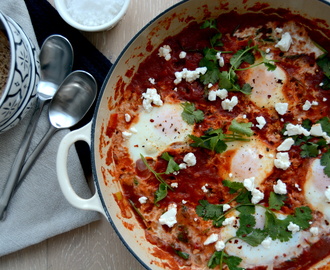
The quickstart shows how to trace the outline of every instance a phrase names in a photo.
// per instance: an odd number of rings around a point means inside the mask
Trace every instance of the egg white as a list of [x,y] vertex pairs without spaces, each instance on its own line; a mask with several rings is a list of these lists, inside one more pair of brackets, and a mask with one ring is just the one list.
[[151,112],[147,112],[143,109],[139,114],[138,122],[133,122],[128,131],[134,130],[129,138],[124,141],[129,151],[131,158],[135,161],[140,159],[140,155],[151,157],[156,157],[174,143],[181,142],[185,143],[187,139],[187,135],[191,134],[193,130],[194,125],[188,125],[182,118],[181,114],[183,110],[179,103],[171,104],[167,103],[162,106],[153,108]]

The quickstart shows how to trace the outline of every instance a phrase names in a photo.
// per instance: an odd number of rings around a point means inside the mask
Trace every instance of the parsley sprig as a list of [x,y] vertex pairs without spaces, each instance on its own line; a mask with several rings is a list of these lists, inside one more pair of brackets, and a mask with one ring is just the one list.
[[318,58],[317,61],[318,66],[321,68],[324,73],[324,78],[321,85],[321,88],[325,90],[329,90],[330,88],[330,57],[326,54],[324,54]]
[[180,169],[179,166],[174,160],[172,156],[167,153],[169,152],[164,152],[161,157],[162,158],[168,162],[167,168],[165,172],[158,173],[150,166],[145,158],[141,153],[140,155],[141,159],[147,168],[155,177],[160,183],[158,188],[156,192],[155,193],[155,199],[154,203],[156,204],[157,203],[166,197],[168,193],[168,189],[173,190],[173,189],[162,177],[163,174],[170,174]]
[[204,114],[202,110],[196,110],[195,106],[194,104],[189,102],[184,102],[186,103],[182,103],[181,106],[183,108],[183,112],[181,113],[182,119],[190,125],[193,125],[194,123],[198,123],[204,120]]
[[229,127],[230,134],[225,134],[221,128],[215,130],[211,129],[207,130],[204,135],[198,137],[194,135],[188,135],[191,140],[194,142],[190,144],[193,147],[200,147],[208,149],[216,152],[217,153],[223,153],[227,148],[226,142],[237,141],[249,141],[249,137],[253,135],[253,131],[251,129],[253,123],[239,123],[234,119]]
[[[227,240],[226,244],[230,241],[236,238],[241,240],[254,247],[260,245],[264,239],[269,236],[273,240],[279,240],[283,242],[289,241],[292,236],[292,232],[287,229],[291,221],[303,230],[311,227],[309,222],[312,218],[311,209],[306,206],[299,207],[295,209],[294,214],[288,215],[283,219],[278,218],[274,210],[280,210],[285,203],[286,196],[277,194],[271,191],[268,201],[268,208],[262,204],[252,204],[251,199],[251,192],[244,187],[243,183],[224,180],[223,185],[229,188],[229,192],[237,195],[226,204],[235,204],[232,208],[225,212],[223,210],[223,204],[212,204],[205,200],[201,200],[196,208],[196,214],[206,220],[212,220],[214,227],[221,227],[223,222],[228,214],[236,209],[239,213],[239,227],[236,232],[235,236]],[[227,264],[228,268],[231,270],[243,269],[238,267],[239,263],[241,262],[241,258],[233,256],[229,256],[224,250],[214,252],[208,263],[208,268],[214,268],[219,265],[221,270],[223,264]],[[256,228],[255,207],[262,207],[265,211],[265,224],[263,228]]]

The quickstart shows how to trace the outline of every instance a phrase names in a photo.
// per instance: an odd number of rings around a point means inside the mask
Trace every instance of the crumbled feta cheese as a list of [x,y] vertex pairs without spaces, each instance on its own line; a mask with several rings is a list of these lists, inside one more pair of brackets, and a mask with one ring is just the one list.
[[276,103],[275,106],[275,110],[279,113],[277,114],[283,115],[287,112],[288,108],[288,103]]
[[137,129],[134,127],[133,127],[129,129],[131,133],[136,134],[138,133]]
[[220,240],[216,242],[215,247],[216,250],[219,251],[223,250],[225,248],[225,244],[224,241]]
[[260,117],[256,117],[256,121],[259,123],[256,125],[259,129],[262,129],[265,125],[267,123],[264,117],[262,116],[258,116]]
[[177,210],[177,205],[173,203],[174,204],[170,204],[167,211],[163,214],[160,216],[159,221],[161,225],[166,225],[169,227],[173,227],[177,222],[176,218]]
[[178,183],[176,181],[175,183],[171,183],[170,187],[171,186],[173,188],[178,188]]
[[143,102],[143,106],[146,111],[149,112],[153,109],[152,104],[159,106],[161,106],[163,105],[163,101],[162,101],[160,96],[155,88],[147,88],[146,92],[144,93],[142,93]]
[[151,84],[156,84],[156,83],[154,78],[150,78],[148,79]]
[[236,219],[233,215],[232,217],[227,218],[223,221],[222,225],[224,226],[229,225],[233,225],[235,223]]
[[172,50],[170,46],[169,45],[165,45],[161,47],[160,46],[158,53],[159,57],[164,57],[166,61],[169,61],[171,58],[171,54],[170,54]]
[[126,122],[130,122],[131,121],[131,117],[130,114],[127,113],[124,115],[125,119]]
[[148,198],[144,196],[143,196],[138,199],[141,204],[145,204],[146,203]]
[[324,132],[323,132],[321,124],[318,123],[313,125],[312,126],[310,130],[310,135],[318,137],[320,137],[324,135]]
[[212,88],[213,84],[211,83],[209,83],[207,87],[210,88]]
[[255,187],[254,183],[255,179],[255,177],[250,177],[252,178],[247,178],[243,180],[243,184],[244,186],[247,190],[252,192],[252,191]]
[[187,168],[187,164],[185,163],[180,163],[179,166],[180,169],[186,169]]
[[327,200],[327,202],[330,202],[330,187],[329,185],[326,189],[325,194],[325,196]]
[[299,184],[296,183],[295,186],[296,187],[298,191],[302,191],[302,190],[299,185]]
[[326,102],[327,100],[327,98],[323,98],[323,102]]
[[311,226],[310,231],[313,236],[318,236],[319,232],[319,231],[318,227],[312,227]]
[[276,168],[282,169],[285,170],[290,167],[291,163],[289,158],[289,154],[285,152],[281,152],[276,154],[276,159],[274,160],[274,164]]
[[185,155],[183,160],[187,165],[188,167],[196,165],[196,158],[194,154],[193,153],[189,153]]
[[186,200],[182,200],[182,204],[186,204],[188,202]]
[[300,135],[309,136],[310,134],[310,132],[304,128],[299,124],[295,125],[290,123],[286,126],[286,131],[284,133],[285,136],[289,136]]
[[187,53],[185,51],[181,51],[179,55],[180,60],[181,59],[184,59],[186,57]]
[[204,241],[204,245],[208,245],[212,243],[216,243],[214,242],[218,241],[219,236],[218,235],[218,234],[213,233]]
[[291,37],[290,33],[286,32],[282,34],[282,36],[280,41],[274,46],[277,47],[278,47],[281,51],[286,52],[290,49],[291,44],[293,43],[292,37]]
[[219,66],[222,67],[223,67],[225,63],[224,64],[224,59],[221,55],[221,52],[217,52],[216,57],[217,58],[219,62]]
[[291,147],[294,143],[294,140],[292,138],[288,138],[286,139],[277,147],[277,151],[289,151]]
[[254,204],[256,204],[260,202],[264,197],[264,193],[263,193],[259,190],[255,188],[256,189],[253,189],[251,193],[252,193],[252,197],[251,202]]
[[282,33],[283,31],[283,29],[278,27],[276,29],[275,27],[275,32],[278,33]]
[[320,104],[316,101],[312,101],[312,106],[316,106]]
[[234,96],[230,99],[232,100],[227,99],[223,100],[221,104],[221,105],[224,110],[228,110],[230,112],[232,111],[234,107],[238,104],[238,100],[237,96]]
[[302,109],[306,111],[310,109],[312,105],[310,101],[306,100],[302,108]]
[[269,249],[271,247],[272,239],[270,236],[267,236],[261,243],[261,244],[264,248]]
[[293,233],[293,234],[299,231],[300,231],[300,227],[292,222],[290,222],[287,228],[287,229]]
[[265,52],[268,54],[269,54],[271,50],[269,49],[271,48],[267,48]]
[[209,185],[207,184],[206,184],[203,186],[202,186],[201,190],[202,189],[204,193],[207,193],[208,191],[207,186]]
[[217,96],[218,97],[221,99],[225,99],[228,95],[228,91],[225,89],[217,89],[219,90],[215,90],[209,91],[208,98],[209,101],[215,101]]
[[123,131],[122,134],[123,138],[125,139],[129,139],[133,134],[132,133],[127,131]]
[[287,194],[287,188],[286,184],[279,179],[278,181],[277,179],[277,184],[275,185],[273,185],[274,192],[277,194],[283,195]]
[[225,212],[231,208],[232,207],[228,204],[224,204],[223,207],[223,212]]
[[176,79],[174,80],[174,84],[178,84],[184,79],[188,82],[192,82],[200,77],[200,75],[202,75],[206,73],[207,69],[206,67],[199,67],[194,70],[189,70],[186,68],[185,68],[180,72],[175,72],[175,75]]

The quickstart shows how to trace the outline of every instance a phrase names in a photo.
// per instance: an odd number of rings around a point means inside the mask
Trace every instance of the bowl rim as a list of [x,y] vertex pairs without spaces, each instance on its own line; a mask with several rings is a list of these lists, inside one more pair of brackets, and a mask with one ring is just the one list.
[[73,27],[79,30],[89,32],[96,32],[100,31],[109,30],[115,26],[122,18],[125,14],[127,10],[130,3],[130,0],[124,0],[124,3],[121,9],[117,15],[110,21],[104,24],[99,25],[95,26],[87,26],[77,22],[73,19],[72,18],[67,10],[67,5],[66,7],[67,0],[54,0],[55,7],[60,15],[64,21]]
[[2,24],[4,28],[5,32],[6,35],[9,41],[10,47],[10,67],[8,71],[8,76],[5,87],[0,95],[0,109],[6,97],[10,90],[10,86],[13,82],[14,71],[15,65],[15,60],[16,56],[15,55],[16,53],[14,45],[14,40],[13,35],[9,26],[7,19],[8,19],[6,15],[1,11],[0,12],[0,24]]

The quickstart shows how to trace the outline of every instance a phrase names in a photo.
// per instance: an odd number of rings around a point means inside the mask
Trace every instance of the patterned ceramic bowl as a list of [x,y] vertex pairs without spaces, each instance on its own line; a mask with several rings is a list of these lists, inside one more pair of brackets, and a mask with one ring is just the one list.
[[9,17],[0,12],[0,29],[4,32],[8,39],[10,44],[10,64],[8,78],[5,87],[0,95],[0,134],[8,130],[17,124],[28,112],[34,105],[36,98],[36,86],[39,81],[40,76],[39,73],[39,64],[38,55],[35,47],[19,25]]

